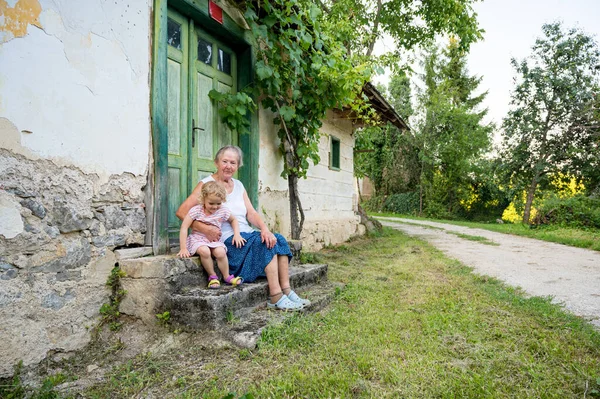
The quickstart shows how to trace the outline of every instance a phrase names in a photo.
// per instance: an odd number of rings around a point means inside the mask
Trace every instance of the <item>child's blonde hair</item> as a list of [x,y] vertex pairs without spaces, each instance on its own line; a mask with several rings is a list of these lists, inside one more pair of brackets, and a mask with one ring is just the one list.
[[215,196],[225,202],[227,194],[226,190],[224,186],[214,181],[211,181],[204,183],[201,189],[201,192],[198,198],[199,203],[203,203],[204,199],[205,198],[210,195]]

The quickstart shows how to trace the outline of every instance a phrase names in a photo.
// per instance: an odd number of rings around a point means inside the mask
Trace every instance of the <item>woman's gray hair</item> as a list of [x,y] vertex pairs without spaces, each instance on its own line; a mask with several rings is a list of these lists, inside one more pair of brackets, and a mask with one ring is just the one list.
[[238,167],[242,167],[243,165],[243,153],[240,147],[233,145],[227,145],[218,150],[213,161],[218,162],[221,156],[227,151],[231,151],[237,154],[238,158]]

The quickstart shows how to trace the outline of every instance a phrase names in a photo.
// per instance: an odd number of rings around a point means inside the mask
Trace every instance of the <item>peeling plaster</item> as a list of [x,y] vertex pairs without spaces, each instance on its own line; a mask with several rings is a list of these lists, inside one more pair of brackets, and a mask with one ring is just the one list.
[[11,6],[6,0],[0,0],[0,16],[3,16],[0,20],[0,44],[7,42],[14,38],[22,37],[28,34],[28,25],[40,26],[38,18],[42,10],[40,3],[36,0],[19,0]]
[[[0,122],[0,146],[30,158],[40,157],[50,159],[57,164],[77,166],[86,172],[106,176],[128,172],[141,176],[147,172],[150,149],[150,123],[149,50],[150,32],[148,23],[150,12],[148,0],[129,5],[124,2],[88,0],[85,7],[81,7],[72,0],[40,0],[43,11],[39,15],[37,28],[30,28],[26,36],[0,45],[0,59],[12,61],[0,64],[0,116],[7,119]],[[34,133],[21,136],[22,129]]]
[[24,231],[24,224],[20,212],[21,206],[6,193],[0,190],[0,235],[4,236],[5,238],[10,239],[15,237]]
[[[22,155],[31,159],[37,159],[38,157],[25,147],[21,146],[21,137],[22,133],[18,129],[11,121],[5,118],[0,117],[0,148],[8,149],[15,153]],[[0,110],[2,109],[0,102]]]

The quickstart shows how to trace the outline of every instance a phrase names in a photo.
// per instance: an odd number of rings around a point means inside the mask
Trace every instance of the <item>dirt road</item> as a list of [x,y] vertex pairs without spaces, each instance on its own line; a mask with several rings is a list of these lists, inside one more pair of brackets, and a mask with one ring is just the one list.
[[[600,328],[600,252],[483,230],[434,222],[395,218],[381,218],[382,224],[424,239],[449,256],[474,269],[476,273],[495,277],[514,287],[520,287],[531,296],[552,296],[554,302],[563,304],[570,311],[589,320],[594,325]],[[466,239],[449,232],[484,237],[498,245],[490,245]]]

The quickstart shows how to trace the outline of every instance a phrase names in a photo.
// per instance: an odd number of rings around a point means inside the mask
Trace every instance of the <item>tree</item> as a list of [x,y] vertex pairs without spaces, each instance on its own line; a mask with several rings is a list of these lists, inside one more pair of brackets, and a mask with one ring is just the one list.
[[412,105],[410,79],[403,68],[392,74],[388,87],[391,104],[404,121],[408,123],[410,118],[414,112]]
[[563,30],[561,23],[543,24],[542,31],[544,36],[536,40],[530,56],[522,61],[512,60],[512,64],[517,73],[516,84],[511,96],[511,109],[503,121],[503,156],[506,174],[512,185],[527,191],[523,217],[523,223],[529,223],[531,208],[538,186],[548,184],[548,175],[571,175],[581,178],[583,169],[589,168],[589,162],[596,162],[596,171],[598,167],[598,157],[592,158],[598,151],[598,124],[594,110],[598,91],[598,69],[599,53],[597,45],[590,36],[576,29]]
[[[462,45],[467,46],[479,38],[480,34],[471,4],[477,0],[442,0],[413,4],[412,0],[393,0],[384,4],[379,0],[375,4],[363,3],[359,0],[337,0],[329,4],[325,1],[319,2],[320,7],[307,0],[265,0],[236,3],[245,11],[245,17],[257,46],[256,79],[252,88],[247,89],[249,93],[223,94],[212,92],[212,98],[221,102],[221,116],[229,127],[241,133],[248,129],[247,115],[256,105],[252,98],[258,99],[263,107],[273,111],[281,143],[280,148],[284,161],[282,176],[288,179],[292,233],[292,238],[300,238],[304,217],[297,186],[298,178],[305,177],[310,162],[317,163],[321,121],[327,109],[351,108],[356,114],[367,117],[369,112],[361,92],[363,85],[382,64],[397,57],[391,56],[376,58],[371,56],[374,43],[384,32],[390,34],[401,48],[409,49],[422,42],[433,39],[437,34],[450,33],[463,37]],[[369,20],[367,15],[376,15],[375,20]]]
[[475,170],[475,163],[489,148],[492,125],[482,123],[488,109],[479,110],[479,106],[488,93],[475,94],[482,78],[469,75],[466,65],[466,54],[456,39],[451,39],[449,45],[441,52],[435,47],[430,49],[424,61],[424,73],[423,78],[425,89],[421,91],[419,102],[422,113],[420,122],[414,132],[414,143],[419,149],[419,156],[421,161],[420,176],[421,211],[428,207],[427,213],[434,216],[450,216],[456,214],[464,202],[469,200],[472,192],[472,180]]

